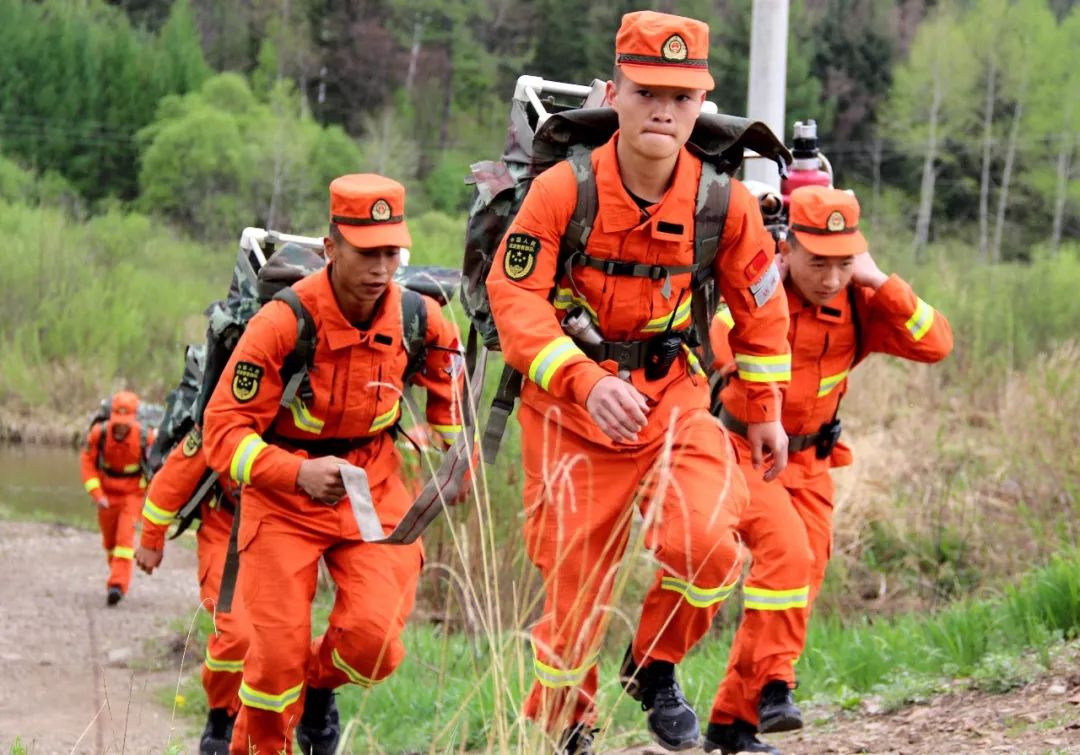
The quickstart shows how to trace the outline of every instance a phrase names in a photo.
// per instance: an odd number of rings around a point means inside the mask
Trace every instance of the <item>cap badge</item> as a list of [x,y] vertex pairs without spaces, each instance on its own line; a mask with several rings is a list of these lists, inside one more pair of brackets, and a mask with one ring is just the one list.
[[829,215],[826,226],[828,231],[836,233],[844,231],[846,228],[846,222],[842,213],[838,209]]
[[680,35],[676,34],[669,37],[664,43],[661,49],[661,55],[664,60],[669,61],[684,61],[688,56],[688,52],[686,44],[683,38]]
[[384,199],[378,199],[373,204],[371,208],[371,219],[376,222],[387,222],[391,217],[391,208],[388,202]]

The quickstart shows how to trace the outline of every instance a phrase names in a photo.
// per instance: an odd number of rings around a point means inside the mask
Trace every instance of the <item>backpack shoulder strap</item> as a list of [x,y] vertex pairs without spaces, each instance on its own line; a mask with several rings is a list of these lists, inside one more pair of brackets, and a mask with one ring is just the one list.
[[402,288],[401,308],[403,335],[403,343],[408,355],[408,361],[404,376],[405,384],[423,368],[423,364],[426,354],[426,344],[428,320],[428,310],[422,294],[407,288]]
[[855,285],[850,283],[848,284],[848,295],[852,321],[854,327],[855,341],[855,352],[851,367],[857,365],[863,357],[862,325],[858,309],[858,298]]
[[99,422],[100,432],[97,447],[97,467],[100,471],[105,469],[105,462],[104,453],[108,430],[108,420],[103,420]]
[[578,146],[571,148],[567,156],[567,161],[571,167],[577,182],[577,198],[573,213],[564,232],[560,249],[560,261],[556,268],[557,274],[564,262],[576,253],[584,252],[598,213],[598,193],[595,173],[592,163],[592,149]]
[[272,299],[285,302],[289,306],[297,320],[297,339],[292,351],[285,359],[281,373],[284,385],[280,403],[281,407],[288,407],[297,395],[310,394],[310,388],[301,390],[314,359],[317,333],[313,317],[300,300],[295,290],[287,286],[276,293]]
[[694,330],[702,351],[703,369],[711,373],[714,355],[709,338],[710,323],[718,305],[713,267],[727,218],[730,196],[730,178],[709,161],[702,161],[702,170],[696,199],[694,243],[694,261],[696,268],[692,282],[692,314]]

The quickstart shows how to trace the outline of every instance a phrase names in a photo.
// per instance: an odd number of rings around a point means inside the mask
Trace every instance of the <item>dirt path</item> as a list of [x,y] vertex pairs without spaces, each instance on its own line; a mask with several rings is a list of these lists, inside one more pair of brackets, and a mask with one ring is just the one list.
[[[163,568],[151,578],[137,572],[128,596],[116,608],[106,608],[104,582],[106,571],[98,534],[62,525],[35,523],[0,522],[0,753],[8,753],[18,737],[30,755],[61,753],[162,753],[171,741],[180,743],[183,752],[198,752],[190,719],[173,720],[172,711],[163,704],[166,689],[176,684],[182,641],[168,624],[181,617],[182,607],[197,605],[194,552],[178,545],[168,551]],[[184,673],[198,673],[199,657],[184,662]]]
[[[924,705],[915,705],[887,714],[876,712],[873,703],[864,704],[863,710],[851,713],[823,710],[803,709],[813,724],[802,732],[767,737],[769,743],[781,749],[784,755],[846,755],[858,753],[877,755],[975,755],[1003,753],[1009,755],[1059,755],[1080,753],[1080,644],[1074,643],[1069,651],[1054,660],[1051,671],[1043,678],[1008,693],[995,695],[967,690],[941,695]],[[665,750],[652,746],[613,751],[608,755],[667,755]]]

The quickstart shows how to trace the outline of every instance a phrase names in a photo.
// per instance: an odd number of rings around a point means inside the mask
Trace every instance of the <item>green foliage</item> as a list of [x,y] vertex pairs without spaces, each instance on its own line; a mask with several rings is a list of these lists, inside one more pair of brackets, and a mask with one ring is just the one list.
[[266,101],[259,101],[241,75],[223,74],[207,80],[199,91],[162,100],[156,119],[138,135],[145,145],[140,176],[140,205],[145,211],[162,216],[198,238],[233,238],[244,226],[257,225],[288,231],[315,233],[325,224],[327,187],[335,176],[358,170],[362,153],[338,127],[322,128],[301,110],[295,90],[284,80],[272,85]]
[[158,38],[131,28],[124,14],[100,1],[50,0],[41,4],[2,0],[0,7],[0,137],[3,150],[41,169],[62,173],[86,198],[95,199],[111,193],[130,200],[136,194],[136,131],[148,122],[159,99],[170,92],[181,92],[197,84],[206,76],[205,66],[186,3],[178,1]]
[[232,254],[228,246],[219,253],[174,238],[170,232],[145,217],[111,211],[85,224],[76,223],[57,210],[0,201],[0,231],[6,240],[0,251],[0,285],[6,293],[0,308],[0,400],[17,406],[49,404],[65,411],[89,405],[110,389],[126,384],[152,394],[161,393],[175,378],[182,361],[181,345],[202,337],[200,310],[223,287]]

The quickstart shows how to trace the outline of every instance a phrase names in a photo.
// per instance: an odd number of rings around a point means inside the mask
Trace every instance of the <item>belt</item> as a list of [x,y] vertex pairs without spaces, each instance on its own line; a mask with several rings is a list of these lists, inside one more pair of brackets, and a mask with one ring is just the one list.
[[[817,445],[825,436],[820,432],[815,433],[789,436],[788,453],[797,453]],[[747,424],[735,418],[725,408],[721,408],[719,418],[725,428],[745,438],[747,434]]]
[[107,468],[101,471],[109,478],[134,478],[141,477],[143,474],[141,468],[137,470],[129,472],[119,471],[114,471]]
[[283,447],[287,450],[301,450],[306,452],[313,458],[325,456],[335,456],[342,457],[352,451],[366,446],[381,436],[381,432],[377,435],[348,438],[302,439],[280,436],[275,433],[265,437],[266,442]]
[[579,341],[575,339],[575,343],[586,356],[598,363],[608,360],[616,361],[622,369],[634,370],[645,366],[649,341],[604,341],[598,344]]

